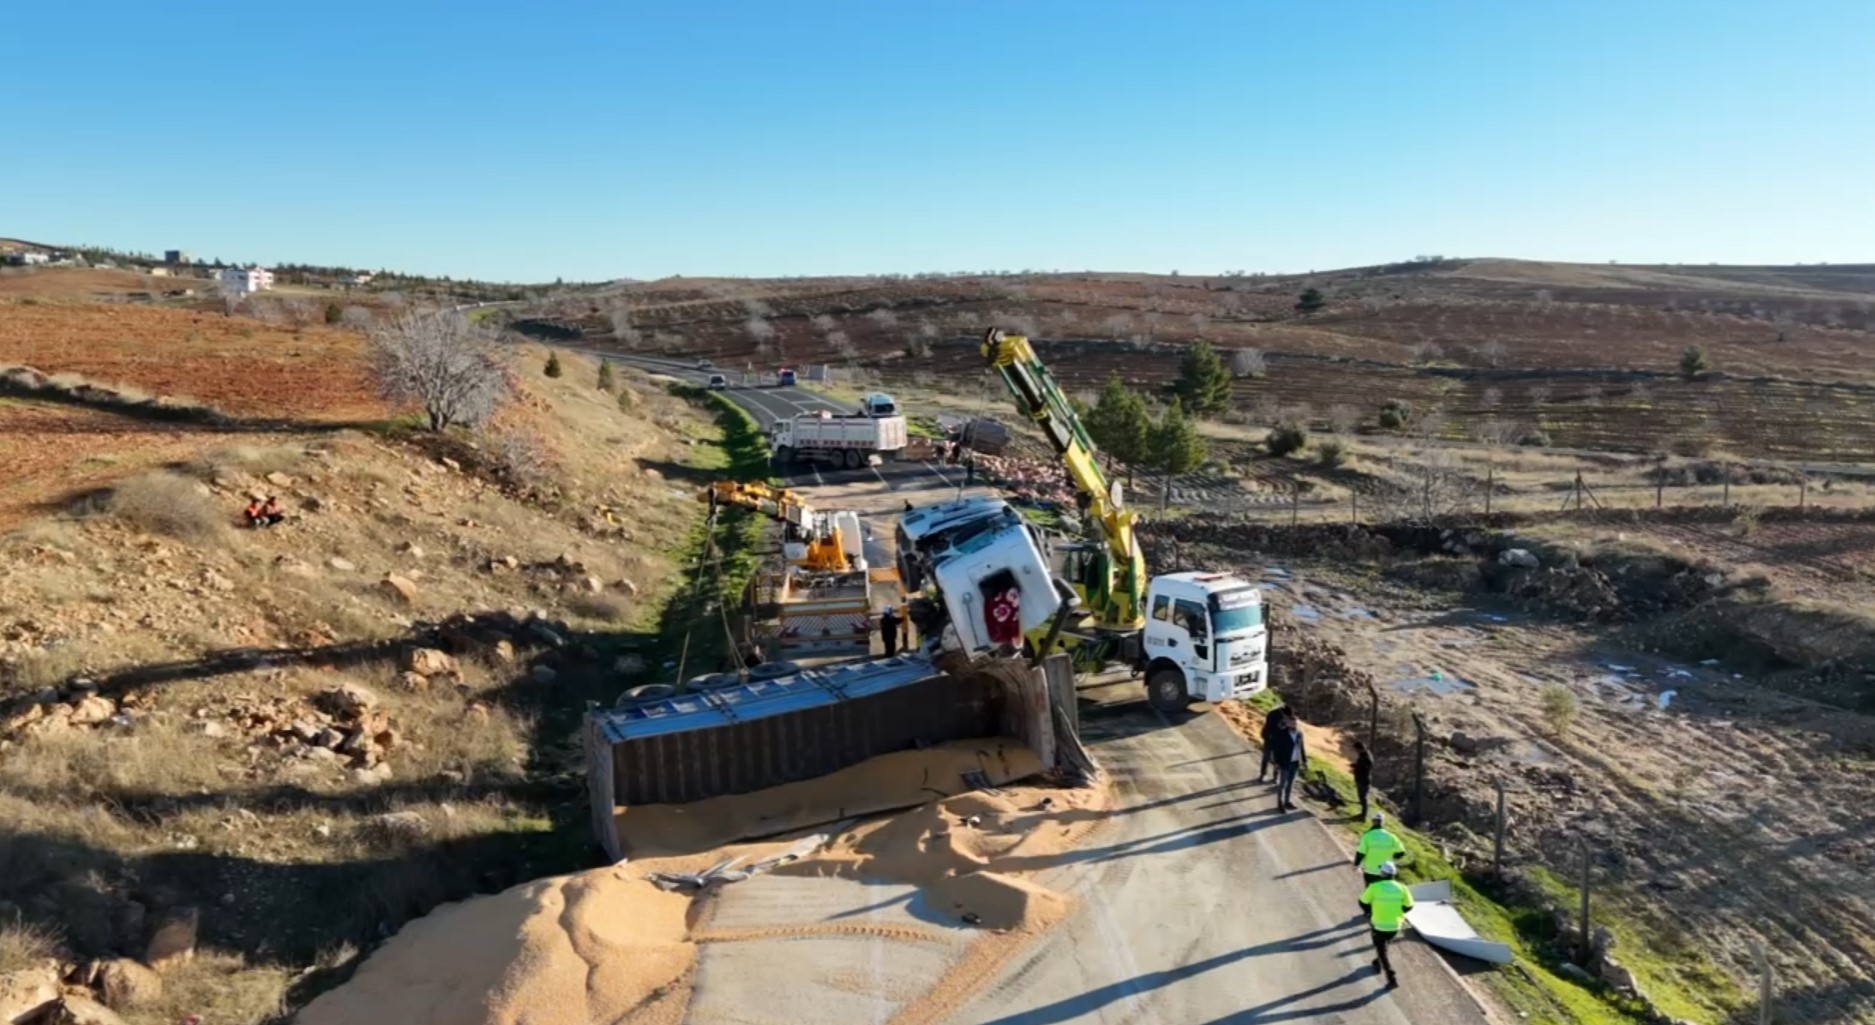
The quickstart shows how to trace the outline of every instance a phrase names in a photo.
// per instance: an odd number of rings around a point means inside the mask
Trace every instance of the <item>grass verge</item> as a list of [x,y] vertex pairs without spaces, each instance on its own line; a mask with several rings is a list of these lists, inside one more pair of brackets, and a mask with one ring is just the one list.
[[[1512,964],[1481,977],[1499,999],[1531,1025],[1644,1025],[1651,1020],[1643,1003],[1599,981],[1584,982],[1563,974],[1563,960],[1554,954],[1555,924],[1547,909],[1515,901],[1489,877],[1463,874],[1444,857],[1436,840],[1396,822],[1388,828],[1399,835],[1409,854],[1399,863],[1403,882],[1449,880],[1464,918],[1486,939],[1507,943],[1515,956]],[[1616,936],[1615,956],[1633,972],[1651,1002],[1666,1015],[1706,1025],[1727,1021],[1752,1003],[1736,982],[1692,944],[1666,930],[1644,925],[1621,897],[1605,886],[1594,891],[1593,925],[1607,928]],[[1579,900],[1579,890],[1540,866],[1525,866],[1522,871],[1553,903],[1570,908]],[[1310,756],[1309,771],[1332,787],[1345,805],[1359,805],[1352,776],[1329,761]],[[1267,689],[1243,703],[1265,714],[1284,702],[1278,693]],[[1353,837],[1364,825],[1352,819],[1329,822]]]

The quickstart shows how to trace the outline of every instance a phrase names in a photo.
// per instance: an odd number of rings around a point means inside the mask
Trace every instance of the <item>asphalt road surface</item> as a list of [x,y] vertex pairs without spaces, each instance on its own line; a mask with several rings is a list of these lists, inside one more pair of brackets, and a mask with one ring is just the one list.
[[[1112,821],[1083,847],[1039,868],[1037,881],[1077,900],[1071,916],[952,1003],[944,1025],[1245,1025],[1303,1021],[1349,1025],[1488,1025],[1491,1019],[1433,951],[1407,934],[1391,952],[1403,986],[1389,993],[1373,967],[1368,930],[1356,911],[1360,880],[1343,848],[1309,811],[1277,815],[1272,787],[1255,783],[1258,754],[1217,716],[1198,712],[1171,721],[1146,706],[1137,684],[1123,681],[1082,687],[1084,738],[1117,788]],[[887,1023],[961,957],[971,932],[917,913],[909,892],[830,880],[759,880],[724,889],[715,927],[771,930],[772,937],[703,944],[689,1025],[865,1021]],[[956,470],[927,463],[895,462],[856,470],[800,469],[787,480],[826,508],[857,508],[884,538],[906,499],[920,505],[956,495]],[[727,394],[765,427],[779,417],[821,410],[850,411],[806,388],[731,388]],[[674,361],[614,357],[701,384],[709,374]],[[855,917],[877,927],[855,930]]]

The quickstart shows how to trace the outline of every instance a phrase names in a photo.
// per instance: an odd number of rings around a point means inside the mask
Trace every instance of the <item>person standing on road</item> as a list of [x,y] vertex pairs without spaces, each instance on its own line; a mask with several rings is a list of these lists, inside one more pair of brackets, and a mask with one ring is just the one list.
[[890,658],[896,655],[900,641],[901,621],[896,606],[888,606],[880,616],[879,626],[885,657]]
[[[1354,864],[1360,868],[1363,874],[1364,886],[1369,887],[1389,876],[1385,872],[1394,868],[1394,860],[1407,852],[1398,836],[1384,828],[1385,820],[1384,814],[1375,811],[1370,818],[1370,829],[1361,836],[1355,853]],[[1365,906],[1367,901],[1364,895],[1361,903]]]
[[1398,988],[1399,982],[1390,962],[1388,946],[1403,927],[1405,912],[1413,908],[1414,902],[1410,889],[1395,879],[1397,868],[1392,862],[1388,862],[1380,866],[1378,879],[1367,886],[1360,898],[1361,906],[1368,912],[1372,940],[1376,955],[1374,966],[1376,972],[1384,972],[1389,989]]
[[1281,723],[1266,747],[1276,772],[1278,812],[1294,811],[1295,807],[1291,800],[1294,783],[1300,769],[1306,762],[1305,742],[1294,714],[1285,714]]
[[1290,714],[1286,707],[1280,705],[1265,716],[1260,733],[1262,752],[1257,781],[1260,783],[1265,781],[1271,764],[1271,751],[1272,737],[1284,726],[1284,721]]
[[1356,740],[1353,744],[1355,755],[1352,771],[1360,806],[1359,819],[1368,818],[1373,760],[1369,751],[1363,742]]

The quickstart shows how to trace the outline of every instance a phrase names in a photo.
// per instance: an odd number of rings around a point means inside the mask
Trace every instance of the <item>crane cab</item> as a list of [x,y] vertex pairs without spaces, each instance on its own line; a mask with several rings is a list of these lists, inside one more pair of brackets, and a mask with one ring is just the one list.
[[1194,700],[1213,702],[1248,697],[1268,687],[1267,649],[1268,636],[1260,590],[1241,578],[1223,573],[1181,572],[1153,578],[1148,593],[1144,645],[1148,701],[1161,710],[1180,710]]

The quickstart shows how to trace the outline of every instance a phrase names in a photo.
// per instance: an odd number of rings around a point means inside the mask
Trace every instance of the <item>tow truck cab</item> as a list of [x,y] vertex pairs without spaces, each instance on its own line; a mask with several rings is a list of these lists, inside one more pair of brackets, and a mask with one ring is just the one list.
[[1148,593],[1144,651],[1148,697],[1157,708],[1182,708],[1192,700],[1216,702],[1232,698],[1246,698],[1268,687],[1267,630],[1260,591],[1244,579],[1223,573],[1183,572],[1154,577]]

